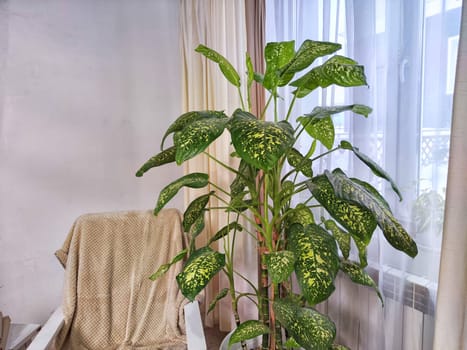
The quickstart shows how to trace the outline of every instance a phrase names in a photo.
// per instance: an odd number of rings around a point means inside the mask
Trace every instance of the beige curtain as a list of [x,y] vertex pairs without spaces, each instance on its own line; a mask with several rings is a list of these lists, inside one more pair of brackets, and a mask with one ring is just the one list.
[[460,35],[453,110],[452,131],[445,213],[444,234],[443,240],[437,304],[434,348],[435,350],[454,349],[462,350],[467,349],[467,232],[467,123],[467,16],[466,1],[464,0]]
[[[216,64],[207,60],[202,56],[194,51],[198,44],[203,44],[217,51],[229,60],[244,79],[245,65],[246,40],[245,1],[217,0],[181,0],[181,50],[183,57],[183,110],[222,110],[229,116],[240,104],[237,89],[226,81]],[[185,163],[185,173],[204,172],[209,174],[210,181],[227,190],[233,178],[232,174],[203,154]],[[237,235],[236,245],[242,247],[234,258],[238,269],[251,279],[256,281],[256,270],[250,267],[256,265],[256,246],[247,234]],[[205,315],[205,324],[210,327],[219,324],[221,330],[230,330],[233,326],[229,298],[224,298],[219,304],[215,311]],[[208,238],[228,223],[228,217],[224,210],[214,210],[207,213],[205,233],[196,240],[199,247]],[[232,151],[229,135],[227,131],[209,147],[208,152],[226,164],[234,168],[238,166],[228,157]],[[220,289],[226,287],[226,280],[222,274],[215,278],[205,290],[205,300],[208,305]],[[243,319],[256,318],[256,314],[251,306],[246,303],[241,303],[240,310]],[[201,194],[201,190],[190,190],[185,192],[185,205]],[[210,207],[220,207],[225,205],[222,201],[211,197]],[[235,284],[238,289],[248,288],[240,278]],[[204,190],[217,190],[213,187]],[[218,195],[223,196],[220,192],[216,191]],[[230,216],[230,222],[235,219]]]

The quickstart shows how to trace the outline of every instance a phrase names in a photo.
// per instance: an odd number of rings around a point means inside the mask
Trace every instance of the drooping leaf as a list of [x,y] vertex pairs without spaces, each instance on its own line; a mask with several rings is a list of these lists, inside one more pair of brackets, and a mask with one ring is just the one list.
[[210,239],[207,245],[210,245],[211,243],[220,239],[227,235],[231,230],[242,231],[243,229],[243,227],[239,224],[236,222],[231,222],[231,223],[227,225],[222,228],[212,237]]
[[325,42],[309,40],[305,40],[300,47],[292,59],[282,70],[281,74],[286,76],[290,74],[293,74],[307,68],[314,62],[316,58],[331,54],[341,49],[341,45],[337,43]]
[[[231,196],[234,197],[241,193],[247,186],[253,190],[255,186],[255,182],[257,171],[258,170],[254,168],[242,159],[240,162],[238,169],[238,172],[235,178],[231,183],[230,188]],[[254,191],[251,196],[255,196]]]
[[308,208],[304,203],[299,203],[296,207],[288,211],[285,217],[286,227],[290,227],[294,224],[299,224],[304,227],[315,222],[313,214],[310,208]]
[[333,147],[335,138],[335,133],[334,124],[330,116],[324,118],[315,118],[309,119],[302,117],[297,118],[297,121],[304,125],[307,133],[315,139],[321,142],[327,149],[331,149]]
[[357,62],[347,57],[337,55],[332,57],[323,64],[314,68],[304,75],[290,84],[292,86],[296,86],[298,89],[294,92],[297,97],[304,97],[318,87],[325,88],[333,84],[345,87],[358,86],[367,85],[363,66],[357,64]]
[[314,176],[313,180],[306,183],[315,198],[328,212],[328,213],[350,233],[360,238],[363,242],[367,243],[369,242],[376,227],[377,223],[372,213],[367,209],[360,205],[339,198],[335,193],[333,187],[325,175]]
[[[195,222],[197,221],[200,216],[204,215],[205,208],[208,202],[210,197],[214,192],[210,192],[210,193],[202,195],[193,200],[188,206],[184,213],[183,218],[183,227],[185,232],[190,232],[190,229]],[[204,220],[203,225],[204,227]]]
[[345,259],[348,259],[350,251],[351,245],[351,235],[343,230],[332,220],[326,220],[324,222],[326,229],[330,231],[334,237],[335,238],[340,250],[341,250],[342,254]]
[[228,346],[229,344],[229,349],[234,344],[246,340],[255,338],[261,335],[269,333],[269,329],[266,325],[261,322],[257,320],[247,320],[239,325],[234,331],[231,335],[229,341]]
[[219,67],[223,74],[230,83],[237,87],[241,86],[240,78],[239,74],[228,60],[223,56],[214,50],[200,44],[195,50],[196,52],[200,53],[209,59],[217,63],[218,63]]
[[384,306],[383,298],[376,284],[366,271],[363,270],[357,263],[350,261],[346,260],[341,262],[341,270],[355,283],[366,286],[372,287],[376,292],[381,301],[382,305]]
[[229,289],[227,288],[223,288],[210,303],[208,309],[208,314],[212,311],[213,311],[218,302],[222,299],[228,295]]
[[156,272],[149,277],[152,281],[156,280],[157,279],[167,272],[171,266],[180,261],[185,257],[187,253],[187,249],[184,249],[175,256],[169,263],[161,265]]
[[139,177],[143,176],[143,174],[153,167],[157,167],[168,163],[175,162],[175,158],[176,148],[177,147],[173,146],[163,151],[152,157],[146,162],[142,165],[140,169],[136,172],[136,176]]
[[157,215],[160,211],[178,192],[184,186],[192,188],[201,188],[207,186],[208,182],[208,175],[204,173],[193,173],[184,176],[174,181],[162,189],[159,195],[158,200],[156,206],[154,210],[154,214]]
[[357,178],[350,178],[351,181],[358,184],[363,187],[375,197],[375,199],[379,201],[382,206],[383,206],[390,211],[391,211],[389,203],[386,200],[378,191],[376,188],[375,188],[370,184],[364,181]]
[[199,215],[193,224],[190,228],[189,232],[191,237],[191,239],[193,242],[195,238],[202,232],[205,227],[205,219],[201,212],[201,215]]
[[302,172],[305,176],[310,177],[314,176],[313,175],[312,167],[312,163],[311,159],[305,158],[297,149],[293,148],[288,152],[287,156],[287,160],[291,166],[295,168],[298,171]]
[[280,251],[272,252],[266,255],[266,265],[271,278],[274,283],[280,283],[288,279],[294,269],[295,260],[295,256],[293,252],[285,250]]
[[329,350],[336,336],[336,328],[333,322],[326,316],[321,314],[314,309],[301,307],[287,300],[278,300],[273,303],[273,308],[278,321],[284,326],[297,343],[307,350]]
[[354,241],[358,251],[360,264],[360,267],[364,268],[368,265],[367,256],[367,249],[368,243],[363,242],[359,237],[353,234],[351,234],[351,236],[353,240]]
[[347,111],[351,111],[356,114],[363,115],[361,116],[367,117],[372,112],[371,108],[365,105],[355,104],[350,105],[336,106],[324,107],[318,106],[313,109],[311,113],[305,114],[303,118],[307,120],[314,119],[323,119],[335,114],[341,113]]
[[271,42],[266,45],[264,53],[266,64],[266,71],[264,76],[263,85],[266,89],[272,91],[278,86],[282,86],[288,83],[293,76],[293,73],[285,75],[281,78],[279,74],[281,68],[285,67],[288,64],[295,54],[295,41],[287,41],[285,42]]
[[189,258],[182,272],[176,276],[178,285],[183,295],[191,302],[208,283],[225,265],[225,255],[215,251],[208,247],[204,247],[194,252]]
[[229,127],[233,144],[237,153],[239,154],[241,158],[254,167],[265,170],[270,170],[292,145],[294,141],[293,130],[290,124],[284,121],[276,123],[257,120],[252,114],[237,109],[231,119]]
[[176,148],[176,161],[178,166],[185,161],[192,158],[202,152],[216,139],[222,134],[227,124],[228,120],[227,118],[203,118],[192,123],[186,126],[174,141]]
[[395,248],[404,252],[411,257],[415,257],[418,252],[417,245],[399,222],[386,207],[382,205],[378,199],[376,198],[362,186],[350,180],[340,169],[335,169],[332,174],[327,170],[325,174],[332,185],[337,196],[345,200],[351,201],[366,208],[371,211],[383,233],[387,241]]
[[341,141],[340,147],[344,149],[351,150],[362,162],[368,166],[375,175],[386,180],[390,183],[393,190],[398,196],[400,201],[402,201],[402,196],[399,189],[397,185],[387,172],[369,157],[363,153],[359,151],[357,147],[352,146],[350,142],[346,141]]
[[216,111],[208,110],[206,111],[191,111],[183,114],[179,117],[169,126],[162,139],[161,144],[161,149],[163,149],[164,142],[168,135],[172,133],[177,133],[181,131],[188,125],[198,120],[205,118],[228,118],[222,111]]
[[295,223],[288,231],[288,249],[292,251],[296,257],[295,270],[298,282],[302,293],[310,305],[314,305],[328,298],[335,289],[334,280],[339,269],[339,259],[336,242],[324,229],[314,223],[304,227]]

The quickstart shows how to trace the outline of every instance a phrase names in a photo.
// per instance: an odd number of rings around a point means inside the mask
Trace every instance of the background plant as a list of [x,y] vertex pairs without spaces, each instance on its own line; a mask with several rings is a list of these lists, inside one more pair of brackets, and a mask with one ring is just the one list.
[[[230,287],[222,290],[209,306],[212,310],[220,299],[230,295],[237,328],[230,338],[230,344],[263,335],[262,349],[280,349],[300,346],[306,349],[345,349],[334,342],[336,331],[333,321],[312,307],[328,298],[334,290],[334,281],[340,269],[356,283],[372,287],[381,296],[375,283],[363,269],[367,265],[366,248],[378,226],[393,247],[415,257],[418,247],[395,217],[383,196],[369,183],[347,176],[342,169],[328,169],[319,174],[313,174],[313,163],[340,149],[350,151],[376,175],[388,181],[396,194],[402,199],[397,186],[383,169],[348,141],[342,141],[335,147],[333,115],[349,111],[367,118],[372,108],[357,104],[338,106],[318,106],[295,121],[294,126],[289,122],[296,99],[304,98],[318,88],[326,88],[333,84],[345,87],[364,86],[366,81],[363,67],[350,58],[333,54],[342,47],[335,43],[306,40],[296,51],[294,41],[268,43],[265,48],[266,71],[262,74],[254,72],[250,57],[246,55],[246,71],[247,97],[242,96],[240,75],[225,57],[201,44],[195,50],[217,64],[227,80],[238,88],[241,104],[230,117],[222,111],[191,111],[180,116],[168,129],[163,138],[160,152],[146,162],[137,173],[139,177],[151,168],[174,162],[179,165],[202,152],[236,176],[228,189],[209,181],[209,175],[202,173],[188,174],[170,183],[161,191],[154,211],[155,215],[184,187],[201,188],[210,185],[214,190],[193,200],[183,214],[183,229],[191,238],[190,247],[159,268],[150,278],[156,279],[178,261],[185,259],[183,271],[176,278],[182,293],[192,301],[217,273],[226,273]],[[261,281],[248,281],[254,293],[235,289],[235,275],[242,277],[235,269],[235,237],[240,234],[249,234],[256,238],[260,260]],[[204,213],[209,210],[228,211],[229,223],[210,238],[205,246],[198,247],[195,240],[205,226]],[[238,167],[233,168],[210,155],[206,148],[225,131],[229,131],[233,148],[231,156],[239,159]],[[251,113],[249,90],[254,80],[269,92],[269,98],[263,111],[257,117]],[[247,298],[258,307],[258,320],[242,320],[237,310],[238,300]],[[279,115],[277,106],[283,86],[295,87],[287,115]],[[298,139],[311,138],[311,146],[304,155],[295,148]],[[313,207],[322,207],[327,213],[326,217],[314,218]],[[213,208],[208,205],[210,197],[217,197],[224,206]],[[264,121],[267,108],[273,108],[274,121]],[[350,260],[352,241],[358,252],[358,261]],[[216,240],[224,244],[223,254],[212,247]],[[294,273],[298,282],[297,290],[292,288],[291,277]],[[174,145],[165,148],[165,141],[171,135]],[[328,150],[316,155],[319,142]],[[228,195],[229,200],[223,199],[220,194]],[[293,200],[299,193],[302,200]],[[327,61],[321,58],[332,55]],[[241,226],[240,219],[248,224]],[[302,76],[293,79],[298,72]],[[314,64],[318,58],[321,64]]]

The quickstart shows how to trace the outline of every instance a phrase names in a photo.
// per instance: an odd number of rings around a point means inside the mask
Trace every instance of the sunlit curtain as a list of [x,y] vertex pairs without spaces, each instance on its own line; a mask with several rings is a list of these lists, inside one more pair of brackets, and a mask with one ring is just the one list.
[[[214,0],[181,0],[181,49],[183,57],[183,110],[222,110],[229,116],[240,104],[237,89],[226,81],[216,64],[207,60],[202,56],[194,51],[198,44],[203,44],[217,51],[229,60],[243,78],[245,70],[245,52],[247,51],[244,1]],[[205,155],[200,155],[186,163],[185,173],[201,172],[208,173],[211,182],[228,191],[230,182],[233,178],[231,173]],[[256,280],[256,269],[251,269],[256,263],[256,247],[248,235],[237,235],[236,245],[241,247],[235,257],[237,268],[252,280]],[[221,330],[231,330],[232,324],[229,298],[223,298],[214,312],[205,315],[205,325],[212,326],[219,323]],[[211,236],[228,223],[228,216],[224,210],[211,210],[206,217],[206,227],[202,236],[197,238],[197,243],[200,247]],[[207,150],[210,154],[231,167],[236,167],[228,155],[233,151],[227,131]],[[208,305],[221,289],[227,286],[225,276],[219,274],[205,290],[205,301]],[[241,303],[240,310],[243,317],[253,318],[257,315],[252,310],[251,306]],[[185,193],[186,206],[195,198],[202,194],[202,190],[190,190]],[[210,207],[225,207],[225,203],[211,196]],[[207,191],[213,190],[226,201],[230,200],[214,187],[210,186]],[[244,280],[238,279],[235,283],[240,290],[246,288]],[[230,222],[235,218],[230,217]]]
[[[341,150],[334,153],[327,160],[314,164],[315,174],[326,167],[340,167],[352,175],[370,182],[387,197],[394,213],[418,243],[419,255],[414,260],[390,247],[379,232],[368,249],[369,271],[376,280],[385,297],[385,306],[383,310],[374,295],[366,289],[352,285],[344,278],[338,278],[336,292],[320,309],[332,317],[338,328],[338,342],[355,349],[431,349],[433,345],[434,317],[443,226],[449,151],[452,102],[462,2],[457,0],[435,0],[415,1],[391,0],[266,0],[266,41],[296,40],[296,46],[306,39],[340,42],[343,49],[337,53],[353,58],[364,65],[369,86],[349,89],[335,87],[320,89],[299,102],[295,109],[295,117],[310,112],[315,105],[339,105],[357,103],[369,105],[374,109],[368,119],[348,113],[334,117],[336,132],[336,144],[343,139],[350,142],[385,168],[398,185],[404,198],[401,203],[391,190],[390,185],[378,178],[348,152]],[[283,91],[284,105],[291,99],[290,91]],[[300,145],[306,153],[310,145],[304,142]]]
[[454,97],[453,116],[446,202],[444,230],[442,246],[442,255],[440,271],[436,320],[435,344],[434,349],[438,350],[447,349],[456,349],[463,350],[467,349],[467,218],[466,214],[467,202],[467,72],[467,13],[464,0],[464,6],[462,18],[462,28],[459,41],[459,48]]

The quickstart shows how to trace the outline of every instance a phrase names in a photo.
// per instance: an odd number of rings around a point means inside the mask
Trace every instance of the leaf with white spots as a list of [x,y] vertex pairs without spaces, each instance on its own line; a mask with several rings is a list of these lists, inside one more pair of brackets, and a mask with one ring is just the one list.
[[231,134],[232,142],[238,155],[249,164],[259,169],[268,170],[272,169],[277,163],[280,157],[284,155],[294,142],[293,129],[289,123],[282,121],[277,123],[261,121],[257,119],[250,113],[237,109],[234,114],[229,124],[229,129]]
[[192,254],[185,265],[182,272],[178,274],[176,278],[179,287],[183,295],[188,299],[192,301],[218,272],[225,266],[225,255],[217,252],[208,247],[203,247]]
[[288,249],[294,253],[296,259],[295,266],[295,271],[302,294],[310,305],[315,305],[329,297],[335,289],[334,280],[339,269],[339,259],[336,242],[332,236],[327,233],[324,229],[314,223],[304,227],[296,223],[295,225],[291,226],[287,233],[288,243]]

